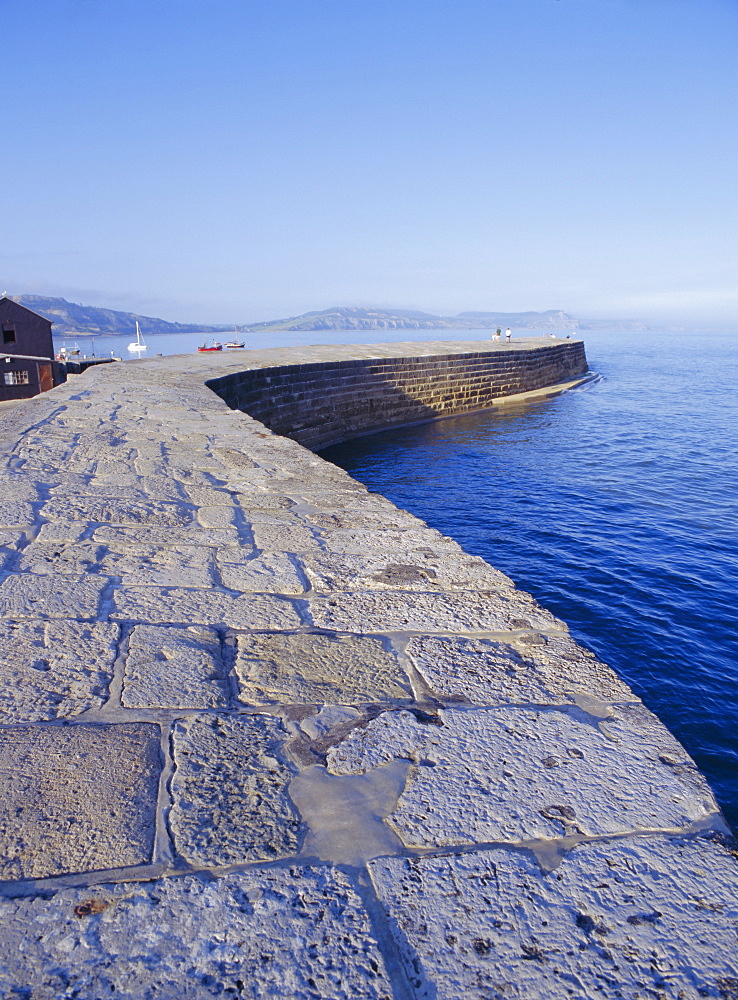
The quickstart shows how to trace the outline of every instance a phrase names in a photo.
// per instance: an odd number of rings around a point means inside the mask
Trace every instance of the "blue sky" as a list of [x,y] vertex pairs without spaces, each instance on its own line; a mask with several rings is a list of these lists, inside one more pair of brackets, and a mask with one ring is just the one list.
[[192,322],[246,322],[339,305],[394,305],[441,312],[562,308],[579,315],[738,322],[738,0],[182,0],[0,0],[3,64],[0,85],[4,147],[0,162],[0,291],[35,292]]

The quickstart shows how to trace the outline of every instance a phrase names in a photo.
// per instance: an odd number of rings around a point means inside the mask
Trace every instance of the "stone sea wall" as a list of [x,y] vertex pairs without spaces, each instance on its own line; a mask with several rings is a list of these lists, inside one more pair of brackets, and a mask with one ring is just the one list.
[[584,346],[582,341],[554,341],[543,339],[485,344],[445,344],[445,353],[427,353],[427,345],[397,345],[416,349],[414,355],[341,358],[268,367],[225,374],[207,383],[233,408],[242,409],[275,431],[316,451],[361,433],[489,407],[502,398],[572,381],[588,372]]
[[207,385],[250,368],[453,354],[458,344],[289,349],[219,357],[159,358],[96,368],[0,417],[0,997],[28,1000],[188,1000],[279,997],[300,1000],[547,1000],[738,997],[738,861],[710,789],[682,747],[612,671],[575,643],[565,626],[498,571],[253,416],[228,407]]

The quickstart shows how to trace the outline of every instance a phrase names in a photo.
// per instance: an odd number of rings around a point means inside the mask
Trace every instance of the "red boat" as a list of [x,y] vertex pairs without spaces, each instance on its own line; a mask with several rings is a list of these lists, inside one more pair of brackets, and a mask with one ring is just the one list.
[[215,342],[211,347],[206,344],[197,347],[197,352],[203,352],[222,351],[223,346],[220,342]]

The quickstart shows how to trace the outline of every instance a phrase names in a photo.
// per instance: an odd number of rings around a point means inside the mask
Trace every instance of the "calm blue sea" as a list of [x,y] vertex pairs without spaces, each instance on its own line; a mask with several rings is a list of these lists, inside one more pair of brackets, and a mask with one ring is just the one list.
[[378,434],[325,450],[323,456],[501,569],[569,625],[576,637],[616,670],[683,743],[708,777],[729,820],[738,829],[738,614],[736,588],[738,561],[738,361],[734,336],[713,334],[596,333],[585,336],[590,367],[602,375],[601,381],[537,405],[469,415]]

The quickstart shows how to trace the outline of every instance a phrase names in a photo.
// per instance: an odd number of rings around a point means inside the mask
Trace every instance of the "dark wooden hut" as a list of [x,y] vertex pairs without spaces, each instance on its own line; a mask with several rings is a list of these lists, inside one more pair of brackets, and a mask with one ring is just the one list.
[[49,389],[61,381],[59,367],[55,360],[50,321],[6,296],[0,299],[0,330],[2,337],[0,344],[0,401],[29,398]]

